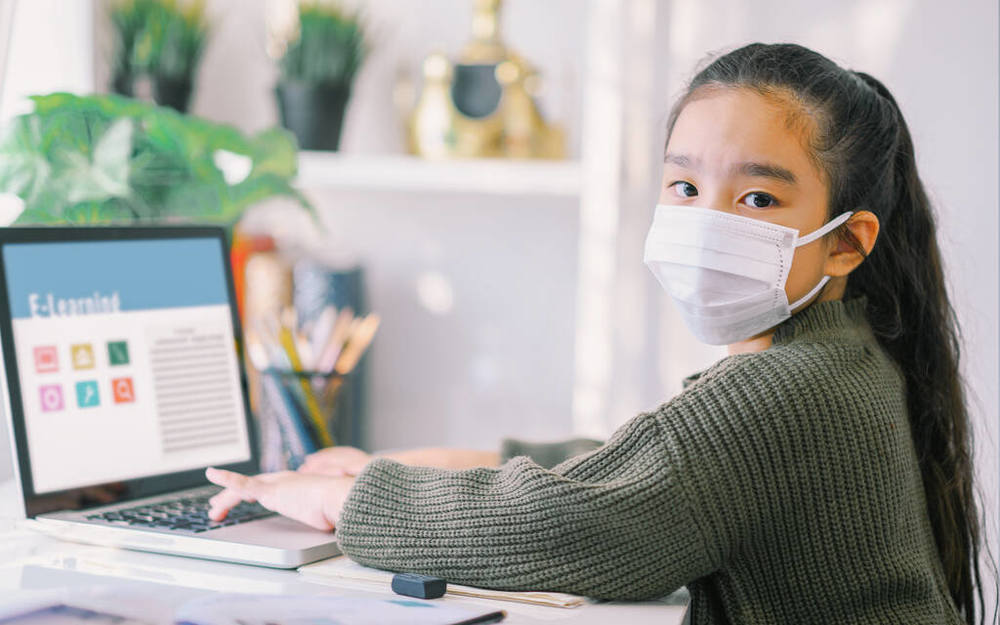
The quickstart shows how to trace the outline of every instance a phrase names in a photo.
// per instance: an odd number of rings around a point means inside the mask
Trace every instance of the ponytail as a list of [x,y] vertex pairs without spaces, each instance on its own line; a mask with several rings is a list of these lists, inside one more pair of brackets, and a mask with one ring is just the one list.
[[887,175],[879,241],[868,258],[849,276],[845,298],[864,294],[868,299],[867,317],[881,344],[904,372],[911,429],[923,480],[929,518],[952,598],[971,624],[976,613],[985,618],[981,589],[977,611],[974,601],[977,587],[981,587],[979,560],[981,531],[974,495],[970,424],[959,370],[960,338],[957,321],[947,294],[930,202],[917,172],[911,135],[895,100],[882,83],[860,71],[856,75],[882,100],[894,119],[895,139]]

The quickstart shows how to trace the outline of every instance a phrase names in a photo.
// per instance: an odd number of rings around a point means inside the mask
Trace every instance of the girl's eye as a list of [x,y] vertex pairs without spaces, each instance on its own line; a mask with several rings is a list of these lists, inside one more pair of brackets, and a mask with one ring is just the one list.
[[744,198],[745,204],[752,208],[760,209],[774,206],[778,203],[776,199],[769,194],[761,192],[753,192],[747,194]]
[[677,181],[670,184],[669,187],[674,189],[676,193],[682,197],[694,197],[697,193],[697,188],[693,185],[685,181]]

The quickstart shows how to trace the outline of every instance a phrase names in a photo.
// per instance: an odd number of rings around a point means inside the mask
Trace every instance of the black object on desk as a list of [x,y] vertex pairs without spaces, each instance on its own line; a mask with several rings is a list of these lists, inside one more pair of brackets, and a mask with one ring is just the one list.
[[392,590],[398,594],[423,599],[434,599],[442,597],[445,593],[447,586],[444,579],[436,577],[411,573],[399,573],[394,575],[391,584]]

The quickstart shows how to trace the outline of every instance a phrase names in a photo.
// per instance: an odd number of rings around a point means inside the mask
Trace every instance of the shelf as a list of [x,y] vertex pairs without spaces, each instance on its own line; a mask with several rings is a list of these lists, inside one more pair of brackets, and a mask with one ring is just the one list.
[[581,167],[578,161],[521,160],[505,159],[429,160],[407,155],[382,155],[346,154],[335,152],[301,151],[299,155],[299,173],[295,185],[306,192],[330,189],[351,189],[453,193],[478,193],[498,195],[530,195],[578,197],[581,189]]

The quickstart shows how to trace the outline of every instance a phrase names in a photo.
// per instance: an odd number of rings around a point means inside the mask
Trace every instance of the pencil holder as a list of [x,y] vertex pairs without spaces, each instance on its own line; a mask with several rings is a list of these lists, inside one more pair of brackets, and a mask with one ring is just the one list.
[[[335,268],[317,260],[302,259],[295,263],[293,270],[293,287],[292,298],[300,326],[317,318],[324,306],[333,305],[339,310],[350,308],[358,316],[369,313],[365,271],[361,266]],[[364,448],[368,414],[367,388],[370,381],[368,358],[366,354],[344,381],[344,387],[338,399],[338,413],[341,419],[340,425],[350,434],[340,438],[338,443]]]
[[257,413],[260,434],[261,468],[266,472],[297,469],[302,463],[305,456],[324,447],[339,444],[344,440],[349,440],[349,432],[345,431],[346,419],[340,418],[339,399],[346,376],[334,372],[300,371],[269,368],[258,370],[260,385]]

